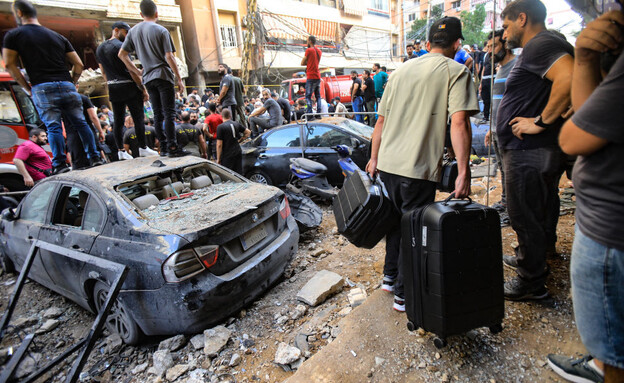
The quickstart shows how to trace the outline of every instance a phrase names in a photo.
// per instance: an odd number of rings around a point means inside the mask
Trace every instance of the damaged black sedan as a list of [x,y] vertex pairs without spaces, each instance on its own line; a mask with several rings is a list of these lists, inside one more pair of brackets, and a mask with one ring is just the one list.
[[[212,162],[197,158],[159,159],[152,157],[114,163],[86,170],[71,172],[44,180],[34,187],[15,210],[5,210],[0,221],[0,254],[4,262],[19,269],[23,264],[34,239],[129,266],[129,272],[107,322],[109,330],[117,332],[127,344],[136,344],[143,335],[194,334],[226,318],[251,302],[279,279],[298,246],[299,232],[283,193],[277,188],[253,183]],[[103,305],[111,285],[97,265],[80,262],[47,250],[39,249],[28,277],[72,300],[94,313]]]

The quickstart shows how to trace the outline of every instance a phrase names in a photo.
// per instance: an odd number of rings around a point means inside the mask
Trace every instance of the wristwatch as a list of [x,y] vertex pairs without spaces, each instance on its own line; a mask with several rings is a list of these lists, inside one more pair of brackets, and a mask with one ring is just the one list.
[[536,125],[543,128],[548,128],[555,124],[548,124],[544,123],[542,118],[541,114],[535,118],[534,123]]

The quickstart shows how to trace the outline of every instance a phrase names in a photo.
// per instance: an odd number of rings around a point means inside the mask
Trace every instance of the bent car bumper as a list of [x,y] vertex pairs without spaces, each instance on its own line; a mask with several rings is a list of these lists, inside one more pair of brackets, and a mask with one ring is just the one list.
[[120,298],[131,309],[135,320],[146,335],[158,335],[191,334],[200,332],[212,325],[222,321],[253,301],[279,279],[298,247],[299,231],[297,225],[291,215],[284,231],[260,253],[235,269],[223,275],[216,276],[207,271],[179,284],[167,284],[157,290],[141,291],[121,291]]

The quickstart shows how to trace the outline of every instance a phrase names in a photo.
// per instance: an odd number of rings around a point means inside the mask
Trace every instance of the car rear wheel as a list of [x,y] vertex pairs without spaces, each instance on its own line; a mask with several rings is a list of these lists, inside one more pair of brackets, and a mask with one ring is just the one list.
[[[125,344],[134,345],[139,344],[142,334],[140,329],[129,313],[128,307],[124,303],[117,299],[113,305],[106,320],[106,328],[112,333],[117,333]],[[109,291],[109,286],[103,283],[98,281],[95,286],[93,294],[96,309],[98,313],[104,305]]]
[[253,182],[254,182],[266,185],[272,185],[272,181],[270,177],[263,172],[258,170],[257,170],[248,174],[247,178]]

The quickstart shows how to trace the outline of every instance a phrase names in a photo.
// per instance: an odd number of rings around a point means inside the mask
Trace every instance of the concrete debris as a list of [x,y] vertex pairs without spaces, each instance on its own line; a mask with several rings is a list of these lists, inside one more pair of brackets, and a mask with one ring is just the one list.
[[281,365],[289,365],[294,362],[298,360],[301,356],[301,350],[295,347],[290,346],[282,341],[278,346],[275,356],[274,362]]
[[174,361],[170,351],[166,350],[159,350],[154,352],[153,357],[153,365],[152,369],[154,374],[158,376],[162,376],[168,369],[174,366]]
[[446,383],[450,381],[449,376],[447,373],[445,373],[442,375],[441,382]]
[[30,317],[20,317],[11,323],[11,325],[17,328],[27,328],[36,325],[39,321],[38,317],[32,316]]
[[296,320],[302,317],[307,311],[307,306],[299,304],[300,305],[297,305],[291,314],[291,318],[292,320]]
[[139,374],[145,371],[148,367],[148,363],[146,362],[141,364],[140,364],[133,368],[131,371],[132,374],[135,375]]
[[18,366],[13,375],[13,377],[19,379],[28,376],[36,370],[37,365],[42,358],[42,354],[36,353],[27,353],[21,361]]
[[190,342],[194,350],[199,350],[204,348],[204,338],[205,338],[204,334],[197,334],[190,339]]
[[385,363],[386,359],[379,357],[375,357],[375,365],[378,366],[383,365],[381,364]]
[[57,307],[52,307],[48,309],[43,313],[43,318],[48,319],[55,319],[61,316],[64,312],[65,311]]
[[189,365],[185,364],[179,364],[167,370],[166,374],[165,376],[168,381],[174,381],[186,373],[189,369]]
[[216,357],[220,351],[224,349],[231,336],[231,331],[225,327],[220,325],[213,328],[204,331],[204,353],[209,357]]
[[160,342],[158,349],[161,350],[168,350],[172,352],[176,351],[184,347],[187,342],[187,338],[183,335],[179,335],[172,337]]
[[304,358],[301,358],[292,363],[290,365],[291,370],[296,370],[300,368],[304,361]]
[[53,330],[60,325],[60,321],[53,319],[49,319],[34,333],[38,335],[44,334]]
[[279,326],[281,326],[288,322],[289,318],[286,316],[279,316],[276,320],[276,324]]
[[342,317],[343,317],[347,315],[352,312],[352,307],[346,307],[342,309],[338,312],[338,315]]
[[234,353],[231,358],[228,365],[230,366],[228,367],[234,367],[239,365],[241,361],[241,357],[238,353]]
[[118,334],[115,333],[106,338],[106,342],[105,353],[108,354],[112,354],[120,350],[123,345],[123,341],[122,340]]
[[316,306],[326,300],[330,296],[342,290],[343,286],[343,279],[339,274],[325,270],[317,272],[315,276],[307,282],[305,286],[301,289],[297,295],[297,299],[311,306]]
[[295,337],[294,341],[295,347],[296,347],[304,354],[309,351],[309,345],[307,339],[307,335],[302,333],[300,333]]
[[350,290],[347,297],[350,304],[352,308],[354,308],[364,303],[367,297],[366,291],[359,287],[357,287]]

